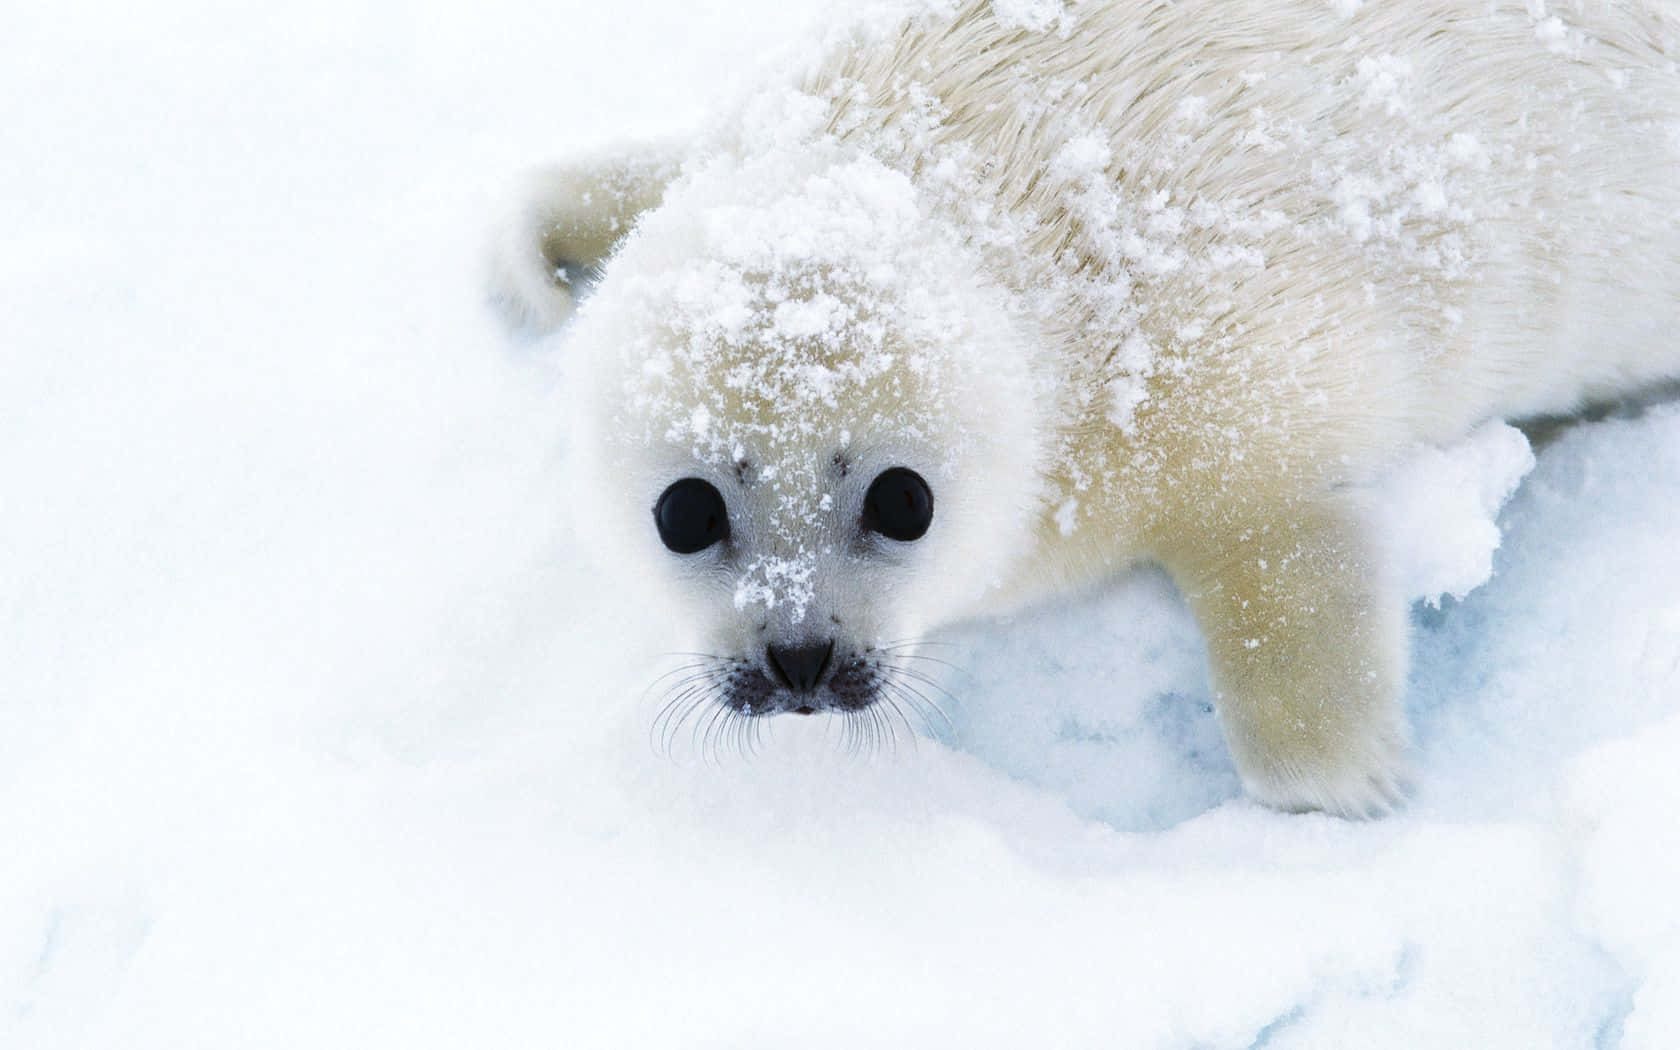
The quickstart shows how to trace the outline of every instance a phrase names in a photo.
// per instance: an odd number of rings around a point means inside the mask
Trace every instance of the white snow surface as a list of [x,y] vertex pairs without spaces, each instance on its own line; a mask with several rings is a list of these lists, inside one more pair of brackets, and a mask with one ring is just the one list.
[[[562,340],[522,345],[504,337],[479,293],[481,231],[507,175],[564,151],[691,126],[760,53],[796,36],[815,2],[614,5],[316,3],[245,9],[171,0],[126,12],[91,2],[14,10],[0,46],[0,492],[0,1047],[656,1047],[1669,1048],[1680,1044],[1680,406],[1571,428],[1532,457],[1520,433],[1495,423],[1453,450],[1420,450],[1377,498],[1416,609],[1409,707],[1417,730],[1416,795],[1406,812],[1375,824],[1275,813],[1243,800],[1213,717],[1194,625],[1164,576],[1146,571],[1073,603],[938,638],[951,724],[867,756],[847,755],[822,718],[778,722],[755,757],[660,757],[640,692],[662,665],[657,610],[633,607],[574,533],[593,496],[568,484]],[[1008,8],[1029,22],[1052,8],[1016,0]]]

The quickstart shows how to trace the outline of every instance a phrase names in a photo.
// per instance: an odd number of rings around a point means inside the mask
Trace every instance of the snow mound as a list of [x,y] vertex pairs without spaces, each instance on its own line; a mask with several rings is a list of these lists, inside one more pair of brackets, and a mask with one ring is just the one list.
[[[1597,746],[1569,765],[1564,785],[1564,834],[1581,856],[1580,918],[1587,930],[1626,967],[1639,986],[1625,1024],[1622,1046],[1630,1050],[1667,1046],[1680,1031],[1680,902],[1671,888],[1680,884],[1680,823],[1672,818],[1680,808],[1680,777],[1673,772],[1680,749],[1680,717],[1672,717],[1636,735]],[[1680,637],[1680,616],[1671,611],[1667,617],[1669,637]]]
[[1385,480],[1377,502],[1396,576],[1406,584],[1408,596],[1437,607],[1444,596],[1462,599],[1490,578],[1500,535],[1495,517],[1535,462],[1523,432],[1500,421],[1482,426],[1457,445],[1444,449],[1421,449]]

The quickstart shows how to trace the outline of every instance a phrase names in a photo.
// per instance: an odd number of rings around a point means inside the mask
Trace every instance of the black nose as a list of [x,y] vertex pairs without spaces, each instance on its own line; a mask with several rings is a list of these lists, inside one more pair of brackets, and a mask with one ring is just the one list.
[[816,688],[829,664],[833,649],[833,642],[819,644],[783,647],[772,645],[767,647],[768,662],[773,670],[789,689],[797,693],[807,693]]

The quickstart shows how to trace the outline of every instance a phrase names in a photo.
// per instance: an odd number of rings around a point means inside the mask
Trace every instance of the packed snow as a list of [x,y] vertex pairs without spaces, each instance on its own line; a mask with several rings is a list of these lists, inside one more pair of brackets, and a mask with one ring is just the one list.
[[[15,10],[0,48],[0,323],[0,842],[0,1047],[656,1047],[1673,1048],[1680,1028],[1680,405],[1568,426],[1539,445],[1496,423],[1451,449],[1422,449],[1381,491],[1395,564],[1417,599],[1408,705],[1419,738],[1411,806],[1380,823],[1278,814],[1243,799],[1212,713],[1195,626],[1165,577],[1148,569],[1077,601],[934,638],[948,720],[860,756],[824,718],[772,722],[753,755],[661,753],[645,688],[664,665],[661,610],[637,606],[577,535],[594,497],[569,483],[563,341],[510,340],[480,295],[483,228],[508,177],[525,165],[612,140],[692,127],[760,55],[798,36],[816,1],[633,5],[308,3],[250,11],[175,0],[127,13],[89,2]],[[1038,25],[1049,8],[1017,0],[1013,17]]]

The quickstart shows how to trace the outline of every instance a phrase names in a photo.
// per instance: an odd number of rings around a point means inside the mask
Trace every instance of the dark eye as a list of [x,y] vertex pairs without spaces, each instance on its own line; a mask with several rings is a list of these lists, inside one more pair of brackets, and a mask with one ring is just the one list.
[[863,516],[863,526],[891,539],[908,542],[921,538],[929,528],[933,513],[933,493],[923,478],[908,468],[895,467],[882,472],[872,483],[866,495]]
[[678,554],[691,554],[705,549],[730,535],[727,512],[722,496],[714,486],[700,478],[684,478],[670,485],[661,495],[654,508],[654,517],[661,539],[667,548]]

